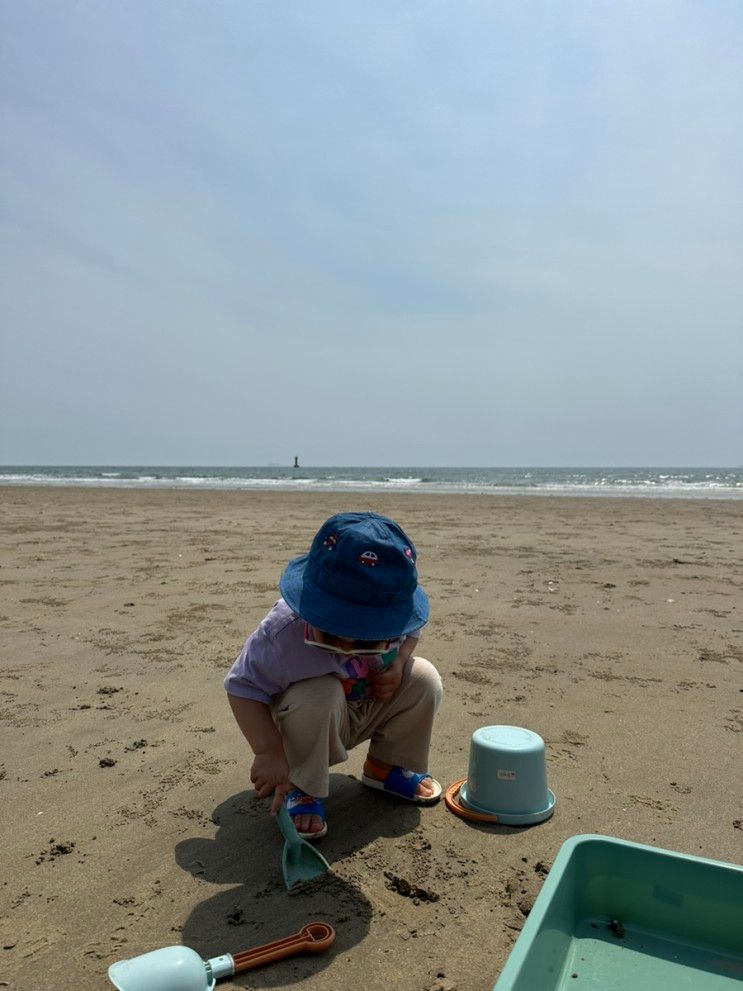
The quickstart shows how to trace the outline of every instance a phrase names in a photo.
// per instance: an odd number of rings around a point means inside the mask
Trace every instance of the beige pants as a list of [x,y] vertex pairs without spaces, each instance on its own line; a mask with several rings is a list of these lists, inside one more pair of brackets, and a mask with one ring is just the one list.
[[428,758],[433,720],[442,698],[441,680],[434,666],[424,658],[412,657],[404,664],[401,684],[391,701],[383,703],[371,698],[348,704],[341,683],[333,674],[295,682],[282,694],[273,707],[273,714],[282,737],[290,770],[289,779],[297,787],[314,797],[327,797],[329,790],[329,767],[347,759],[347,751],[365,740],[370,740],[369,754],[383,762],[394,764],[419,773],[428,772]]

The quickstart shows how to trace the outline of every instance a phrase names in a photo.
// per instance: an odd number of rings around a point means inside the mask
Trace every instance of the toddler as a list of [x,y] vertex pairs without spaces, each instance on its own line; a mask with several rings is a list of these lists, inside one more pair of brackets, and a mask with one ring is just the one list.
[[441,679],[431,663],[412,654],[429,614],[428,600],[417,580],[415,545],[394,521],[375,513],[343,513],[326,520],[313,540],[309,552],[289,562],[279,582],[281,597],[247,641],[224,681],[234,716],[254,754],[250,777],[260,798],[273,794],[272,815],[283,801],[303,838],[318,839],[328,832],[323,801],[329,790],[329,767],[347,759],[347,750],[366,740],[370,741],[361,783],[420,804],[436,803],[443,790],[427,771],[433,719],[442,699]]

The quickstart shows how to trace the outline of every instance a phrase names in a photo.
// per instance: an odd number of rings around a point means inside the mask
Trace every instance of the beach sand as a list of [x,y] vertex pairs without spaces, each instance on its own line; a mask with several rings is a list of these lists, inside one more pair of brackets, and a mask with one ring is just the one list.
[[[741,612],[743,504],[723,501],[160,491],[1,488],[0,796],[3,826],[0,880],[0,988],[102,991],[110,962],[181,941],[207,957],[279,938],[316,919],[337,928],[337,945],[325,955],[294,958],[232,980],[218,987],[399,989],[491,989],[561,843],[573,834],[597,832],[736,863],[743,862],[743,616]],[[549,784],[558,798],[554,818],[533,828],[477,827],[455,817],[441,804],[422,810],[360,787],[361,749],[333,773],[328,835],[321,846],[334,875],[308,893],[288,897],[281,882],[279,830],[249,786],[250,754],[228,710],[221,681],[245,638],[277,599],[277,579],[288,558],[305,551],[318,525],[332,512],[369,508],[397,518],[418,546],[420,576],[433,608],[419,651],[437,665],[445,684],[445,700],[434,730],[431,770],[444,785],[466,775],[470,734],[480,726],[497,723],[527,726],[546,738]],[[423,890],[409,898],[405,881]]]

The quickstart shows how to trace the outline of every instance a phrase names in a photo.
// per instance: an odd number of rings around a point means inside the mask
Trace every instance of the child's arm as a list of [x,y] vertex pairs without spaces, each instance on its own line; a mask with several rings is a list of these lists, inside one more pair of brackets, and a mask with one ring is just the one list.
[[399,649],[396,657],[392,664],[381,672],[374,673],[370,676],[371,688],[373,695],[378,701],[387,702],[393,697],[400,685],[404,664],[412,655],[418,642],[418,638],[407,637]]
[[289,769],[285,754],[281,737],[271,715],[268,705],[259,701],[228,694],[229,703],[239,727],[249,744],[255,756],[251,769],[251,781],[255,786],[258,797],[267,797],[273,792],[273,800],[270,811],[272,815],[277,813],[284,796],[289,789]]

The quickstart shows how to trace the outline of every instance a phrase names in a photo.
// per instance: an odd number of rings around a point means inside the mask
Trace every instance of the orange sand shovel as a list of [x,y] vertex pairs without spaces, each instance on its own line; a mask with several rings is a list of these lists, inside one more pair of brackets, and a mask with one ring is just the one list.
[[227,954],[204,961],[196,951],[184,946],[174,946],[163,948],[126,960],[115,963],[108,969],[108,976],[118,991],[212,991],[217,980],[293,956],[301,952],[319,953],[329,948],[335,938],[335,931],[331,926],[321,922],[311,922],[297,932],[282,939],[231,955]]

